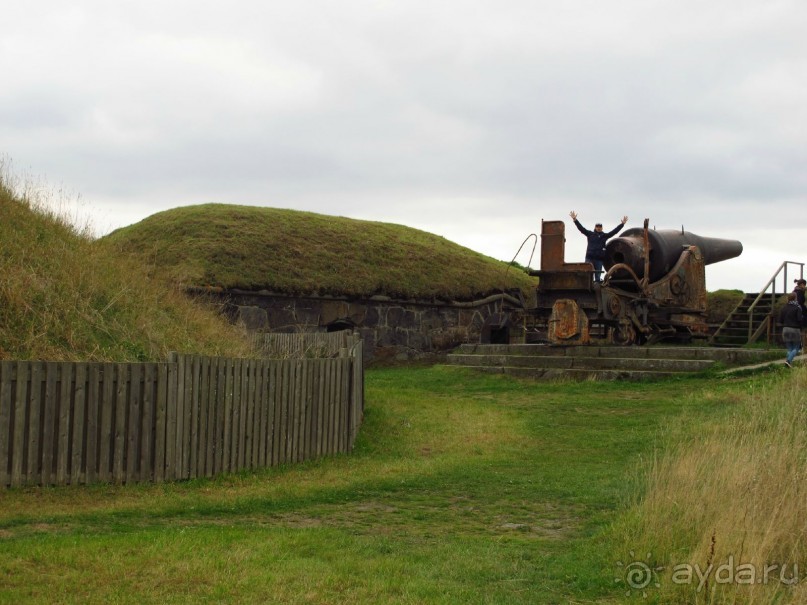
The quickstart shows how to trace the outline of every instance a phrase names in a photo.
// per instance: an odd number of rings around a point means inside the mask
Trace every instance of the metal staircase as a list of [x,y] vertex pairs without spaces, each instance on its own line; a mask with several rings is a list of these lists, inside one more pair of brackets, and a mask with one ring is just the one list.
[[[778,298],[788,292],[792,291],[793,287],[788,282],[788,266],[793,264],[794,270],[790,276],[797,274],[795,268],[798,267],[798,277],[802,278],[804,274],[804,263],[789,261],[784,261],[759,293],[747,293],[741,301],[712,335],[709,340],[710,344],[716,346],[740,346],[757,342],[764,334],[766,342],[771,343],[775,332],[775,322],[774,311]],[[781,278],[782,289],[776,288],[779,278]]]

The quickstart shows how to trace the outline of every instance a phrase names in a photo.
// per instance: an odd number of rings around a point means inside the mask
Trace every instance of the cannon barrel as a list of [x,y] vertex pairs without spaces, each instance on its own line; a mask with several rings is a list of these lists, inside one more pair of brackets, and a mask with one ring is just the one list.
[[[741,254],[743,248],[740,241],[705,237],[681,230],[648,230],[648,239],[650,250],[649,281],[654,282],[666,275],[678,261],[684,249],[689,246],[698,246],[706,265],[734,258]],[[619,237],[611,239],[606,246],[605,268],[609,269],[617,264],[623,263],[629,266],[639,278],[643,278],[645,265],[644,254],[645,249],[644,228],[633,228],[626,231]]]

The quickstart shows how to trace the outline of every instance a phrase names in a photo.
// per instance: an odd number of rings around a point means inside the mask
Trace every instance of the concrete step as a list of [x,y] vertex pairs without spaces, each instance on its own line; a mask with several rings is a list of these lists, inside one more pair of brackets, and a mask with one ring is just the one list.
[[543,379],[562,379],[578,381],[598,381],[619,380],[632,381],[655,380],[673,377],[681,374],[676,372],[627,370],[561,369],[513,367],[509,366],[460,366],[486,373],[505,374],[524,378]]
[[447,362],[454,365],[475,366],[489,366],[548,369],[587,370],[597,371],[610,370],[680,372],[699,372],[712,366],[715,362],[711,359],[685,359],[663,358],[570,356],[514,355],[496,354],[455,354],[447,355]]
[[464,344],[457,348],[452,354],[469,355],[526,355],[546,357],[588,357],[658,359],[694,359],[718,361],[727,365],[742,365],[781,357],[781,349],[764,349],[733,347],[703,347],[635,346],[556,346],[544,344],[522,344],[504,345],[482,344]]
[[720,362],[729,367],[745,366],[781,358],[783,354],[781,349],[752,349],[728,346],[716,347],[681,347],[659,346],[632,347],[604,346],[555,346],[542,344],[490,345],[476,344],[465,344],[447,356],[447,364],[477,369],[481,371],[544,379],[555,378],[565,378],[573,380],[648,380],[700,372]]

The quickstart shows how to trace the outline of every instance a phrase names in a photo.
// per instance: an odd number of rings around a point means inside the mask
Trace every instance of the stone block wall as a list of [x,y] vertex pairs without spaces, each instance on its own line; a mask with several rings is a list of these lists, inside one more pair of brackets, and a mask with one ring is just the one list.
[[[478,343],[486,327],[493,319],[520,313],[513,306],[514,299],[505,295],[493,296],[475,303],[443,303],[412,301],[399,301],[379,296],[366,299],[354,299],[307,296],[294,297],[275,293],[231,290],[214,294],[222,299],[228,316],[234,321],[243,323],[249,331],[266,332],[311,332],[347,329],[357,331],[363,338],[366,358],[408,360],[446,352],[464,343]],[[519,338],[516,322],[510,321],[510,340],[516,342]]]

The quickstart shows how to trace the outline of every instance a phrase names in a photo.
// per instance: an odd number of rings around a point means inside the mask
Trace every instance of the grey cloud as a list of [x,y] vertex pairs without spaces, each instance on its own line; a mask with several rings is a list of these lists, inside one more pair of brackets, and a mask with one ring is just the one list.
[[[207,201],[266,204],[423,226],[486,246],[479,251],[503,258],[529,222],[533,231],[541,218],[564,218],[573,207],[589,219],[616,220],[626,212],[637,225],[647,215],[661,227],[693,222],[696,233],[728,228],[741,234],[784,215],[798,224],[805,220],[807,133],[802,119],[807,90],[800,75],[807,65],[807,7],[793,0],[768,3],[671,1],[469,2],[460,7],[451,2],[365,3],[361,2],[241,3],[237,9],[202,3],[80,3],[72,6],[33,0],[25,11],[11,9],[0,26],[0,68],[6,73],[0,96],[0,139],[10,147],[1,150],[22,164],[94,197],[101,206],[118,207],[132,199],[142,216],[179,204]],[[508,243],[494,249],[490,232],[496,227]]]

